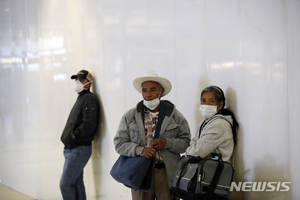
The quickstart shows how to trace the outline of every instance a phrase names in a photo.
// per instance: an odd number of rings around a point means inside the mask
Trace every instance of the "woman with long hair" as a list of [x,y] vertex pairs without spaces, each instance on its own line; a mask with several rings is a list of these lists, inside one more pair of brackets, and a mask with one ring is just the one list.
[[195,137],[191,140],[191,145],[186,151],[187,155],[198,156],[202,158],[211,157],[212,153],[221,154],[224,161],[230,162],[231,157],[237,140],[237,133],[238,123],[235,118],[234,114],[229,110],[225,108],[225,97],[222,89],[216,86],[209,86],[202,91],[200,100],[201,104],[199,110],[204,119],[199,126],[196,133]]

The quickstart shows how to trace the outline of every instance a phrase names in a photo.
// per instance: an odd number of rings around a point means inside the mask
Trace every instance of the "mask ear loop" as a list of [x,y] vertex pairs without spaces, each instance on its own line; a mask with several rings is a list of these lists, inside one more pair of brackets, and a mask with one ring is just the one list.
[[92,81],[90,81],[85,84],[83,84],[83,90],[88,90],[90,88],[84,88],[84,86],[89,85],[87,84],[92,83]]
[[82,86],[84,86],[89,85],[87,84],[92,83],[92,81],[88,82],[87,83]]

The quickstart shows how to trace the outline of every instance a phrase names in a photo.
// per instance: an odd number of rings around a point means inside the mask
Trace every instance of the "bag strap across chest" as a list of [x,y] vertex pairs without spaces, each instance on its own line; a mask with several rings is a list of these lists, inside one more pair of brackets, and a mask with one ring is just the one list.
[[204,120],[199,129],[198,140],[200,138],[201,134],[201,133],[206,125],[210,122],[217,119],[223,119],[229,123],[231,127],[232,127],[231,123],[225,118],[221,116],[216,116],[214,117],[213,117],[206,121]]

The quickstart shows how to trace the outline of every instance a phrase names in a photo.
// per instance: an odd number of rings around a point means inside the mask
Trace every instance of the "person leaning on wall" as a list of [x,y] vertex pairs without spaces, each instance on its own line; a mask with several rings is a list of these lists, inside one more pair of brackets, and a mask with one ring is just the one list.
[[86,195],[83,180],[83,170],[91,156],[92,150],[92,141],[95,135],[98,122],[98,101],[96,96],[89,91],[93,80],[91,73],[85,70],[81,70],[75,75],[71,76],[71,79],[75,79],[74,88],[78,96],[76,101],[70,113],[61,137],[61,140],[64,145],[64,153],[65,161],[60,182],[60,188],[64,200],[86,200]]
[[[209,86],[202,90],[201,95],[200,102],[201,104],[199,110],[204,119],[198,127],[195,137],[191,141],[191,146],[187,148],[186,153],[187,155],[198,156],[202,158],[211,158],[212,153],[221,153],[224,161],[230,162],[233,154],[234,147],[237,142],[237,133],[238,123],[233,113],[229,110],[225,108],[225,97],[222,89],[216,86]],[[231,199],[241,199],[241,194],[233,191]]]
[[[183,153],[189,145],[191,135],[188,123],[185,118],[175,107],[176,106],[169,101],[165,100],[159,100],[170,92],[172,86],[169,80],[158,76],[155,71],[146,71],[144,77],[137,78],[132,82],[137,91],[141,93],[144,100],[139,102],[136,107],[132,108],[123,115],[118,130],[114,139],[115,150],[121,155],[133,157],[142,156],[149,158],[155,157],[156,161],[155,162],[154,177],[152,189],[148,192],[138,191],[132,189],[132,200],[151,200],[155,199],[160,200],[171,200],[171,197],[169,189],[174,178],[176,169],[180,158],[180,153]],[[156,125],[161,122],[162,123],[158,139],[152,139],[155,133]],[[163,117],[158,117],[159,115]]]

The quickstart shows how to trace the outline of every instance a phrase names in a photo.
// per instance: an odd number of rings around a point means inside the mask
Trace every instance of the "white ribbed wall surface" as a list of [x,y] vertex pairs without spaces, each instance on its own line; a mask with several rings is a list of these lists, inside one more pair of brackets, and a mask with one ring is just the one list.
[[198,111],[200,91],[206,86],[213,84],[220,86],[226,94],[228,107],[234,111],[240,124],[239,139],[235,154],[236,177],[238,181],[269,181],[292,182],[290,192],[243,192],[243,198],[249,200],[260,199],[291,200],[300,198],[299,164],[299,147],[300,79],[300,0],[135,0],[0,0],[0,177],[1,183],[36,199],[51,200],[60,200],[59,182],[64,160],[62,152],[63,146],[59,139],[76,96],[70,76],[83,68],[90,70],[95,76],[93,90],[101,102],[101,119],[91,158],[85,170],[85,184],[89,200],[131,199],[130,190],[113,180],[108,172],[118,156],[114,149],[113,139],[122,115],[126,111],[136,105],[142,98],[132,85],[133,79],[143,75],[144,71],[154,69],[161,76],[168,78],[174,84],[171,93],[164,98],[172,101],[188,120],[193,136],[202,117]]

